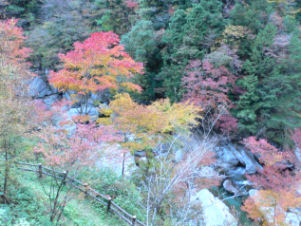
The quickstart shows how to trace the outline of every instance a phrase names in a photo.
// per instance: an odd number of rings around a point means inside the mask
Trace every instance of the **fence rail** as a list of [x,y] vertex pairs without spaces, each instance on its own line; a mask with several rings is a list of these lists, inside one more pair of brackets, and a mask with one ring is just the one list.
[[92,188],[87,184],[80,181],[67,175],[67,172],[60,172],[46,167],[41,164],[35,164],[23,162],[17,162],[18,169],[29,172],[33,172],[37,174],[38,178],[42,178],[44,174],[45,175],[61,179],[73,187],[82,192],[88,197],[100,203],[107,208],[107,212],[112,212],[125,222],[133,226],[147,226],[142,222],[135,218],[137,217],[130,214],[125,210],[114,202],[113,202],[111,197],[107,195],[103,195]]

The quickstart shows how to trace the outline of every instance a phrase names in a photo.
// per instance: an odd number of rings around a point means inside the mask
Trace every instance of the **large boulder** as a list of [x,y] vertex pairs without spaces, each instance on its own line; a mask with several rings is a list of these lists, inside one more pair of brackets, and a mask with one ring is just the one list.
[[229,144],[224,146],[216,148],[216,150],[218,158],[218,166],[222,168],[226,171],[229,169],[231,169],[239,167],[244,167],[247,174],[253,174],[256,172],[257,168],[261,168],[261,165],[255,160],[254,155],[249,152],[245,150],[241,147],[232,145],[233,144]]
[[194,208],[198,208],[202,210],[202,214],[201,215],[198,219],[191,222],[191,225],[218,226],[237,226],[238,224],[237,220],[234,217],[230,212],[229,208],[220,200],[213,195],[208,189],[202,189],[202,190],[195,194],[192,198],[192,203]]
[[239,194],[240,192],[232,182],[232,181],[228,179],[224,181],[223,184],[224,189],[229,192],[235,195]]
[[294,225],[299,226],[301,223],[301,217],[300,213],[294,212],[296,213],[292,212],[287,212],[286,215],[286,224],[292,226],[296,226]]
[[33,78],[29,84],[29,94],[31,97],[38,98],[43,98],[43,97],[51,95],[55,93],[55,89],[54,91],[47,82],[40,76],[37,76]]
[[227,170],[227,169],[235,167],[239,164],[239,162],[237,158],[234,154],[232,150],[232,149],[229,148],[229,146],[220,146],[222,147],[217,147],[216,152],[217,152],[218,162],[218,166],[220,166],[222,168]]
[[250,174],[254,174],[257,170],[258,168],[262,168],[260,164],[255,160],[254,155],[247,151],[241,148],[237,149],[234,148],[233,151],[234,154],[240,163],[245,166],[246,173]]
[[54,95],[45,96],[43,99],[43,103],[44,102],[46,106],[50,108],[53,104],[60,100],[60,96],[56,94],[52,94]]

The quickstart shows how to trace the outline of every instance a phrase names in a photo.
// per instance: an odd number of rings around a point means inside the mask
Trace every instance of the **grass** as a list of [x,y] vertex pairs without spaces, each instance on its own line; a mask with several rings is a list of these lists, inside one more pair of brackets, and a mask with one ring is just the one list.
[[[11,199],[15,202],[8,205],[0,205],[0,225],[10,226],[12,225],[17,226],[25,226],[29,225],[40,226],[48,226],[52,225],[49,221],[48,198],[37,179],[36,175],[26,172],[16,171],[20,174],[16,180],[18,181],[15,191],[11,191],[11,194],[17,195]],[[61,222],[62,225],[75,226],[97,226],[126,225],[114,215],[106,213],[105,207],[96,204],[92,201],[83,199],[83,195],[77,192],[73,192],[74,198],[68,202],[65,208],[64,216]],[[47,179],[45,181],[47,187]]]

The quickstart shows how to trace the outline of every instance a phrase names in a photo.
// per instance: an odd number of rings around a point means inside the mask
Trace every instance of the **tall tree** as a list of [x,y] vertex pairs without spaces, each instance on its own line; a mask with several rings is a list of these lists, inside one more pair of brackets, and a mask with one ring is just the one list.
[[291,33],[288,37],[287,41],[281,43],[279,47],[285,55],[279,55],[279,50],[275,50],[279,45],[277,41],[282,37],[276,36],[277,32],[276,26],[272,24],[268,24],[263,30],[259,32],[251,47],[250,59],[246,60],[243,69],[245,76],[238,82],[246,92],[240,96],[238,101],[235,115],[239,120],[239,125],[242,131],[248,134],[257,134],[265,137],[279,145],[283,144],[288,142],[289,135],[288,131],[292,128],[299,127],[300,123],[299,115],[300,111],[300,99],[301,95],[300,91],[300,69],[297,63],[301,53],[299,45],[300,41],[295,32]]
[[116,91],[123,89],[131,91],[141,91],[140,87],[128,80],[138,73],[143,73],[143,65],[134,61],[124,50],[123,46],[119,45],[119,39],[117,35],[112,32],[96,32],[83,42],[78,42],[74,43],[75,50],[71,51],[66,54],[60,54],[59,56],[64,65],[60,71],[50,73],[50,83],[60,90],[65,91],[71,91],[74,102],[80,104],[81,108],[81,113],[87,113],[86,104],[87,104],[87,100],[92,93],[100,92],[105,90]]
[[162,58],[159,46],[161,41],[160,38],[160,31],[156,31],[153,29],[153,25],[151,21],[147,20],[141,20],[135,24],[129,33],[123,35],[121,43],[125,45],[126,50],[136,61],[143,62],[145,71],[145,75],[137,77],[137,82],[142,86],[143,90],[141,96],[142,101],[147,102],[160,98],[160,90],[161,85],[157,75],[160,71],[162,64]]
[[171,104],[168,99],[155,101],[150,105],[141,105],[133,101],[127,93],[116,95],[114,100],[110,104],[110,108],[116,115],[112,114],[112,123],[124,133],[129,135],[132,134],[135,136],[134,140],[127,140],[123,145],[132,151],[144,150],[150,150],[160,142],[163,142],[164,138],[172,133],[174,133],[182,131],[189,132],[189,129],[196,125],[197,121],[196,119],[200,117],[199,113],[201,113],[201,108],[188,103],[181,103]]
[[32,75],[29,70],[29,66],[25,61],[31,51],[23,46],[24,38],[22,29],[16,26],[17,20],[12,20],[0,21],[0,105],[0,143],[1,167],[4,172],[2,191],[1,197],[3,202],[9,202],[8,189],[11,174],[10,171],[14,166],[14,162],[18,156],[18,146],[21,142],[23,137],[30,126],[30,120],[32,117],[31,106],[27,98],[26,87],[27,80]]

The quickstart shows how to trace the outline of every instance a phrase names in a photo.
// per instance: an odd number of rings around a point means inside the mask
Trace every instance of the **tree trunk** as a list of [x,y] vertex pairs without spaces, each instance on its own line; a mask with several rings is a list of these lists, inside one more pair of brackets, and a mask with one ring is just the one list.
[[9,174],[9,166],[8,159],[9,161],[8,156],[8,150],[6,140],[4,140],[4,144],[5,158],[5,170],[4,174],[3,189],[3,196],[2,194],[3,201],[4,203],[8,203],[7,194],[7,190]]
[[122,177],[124,177],[125,165],[125,161],[126,153],[123,153],[123,157],[122,166]]

